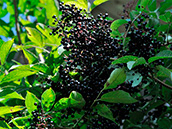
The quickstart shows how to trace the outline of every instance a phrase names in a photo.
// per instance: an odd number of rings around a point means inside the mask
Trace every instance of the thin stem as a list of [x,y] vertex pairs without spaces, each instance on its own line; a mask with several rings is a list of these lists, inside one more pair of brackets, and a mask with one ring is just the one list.
[[149,74],[148,76],[152,78],[157,82],[161,84],[167,88],[170,89],[172,89],[172,86],[169,85],[163,82],[157,78]]
[[18,17],[18,13],[17,4],[16,0],[13,0],[15,13],[15,25],[18,39],[19,45],[21,44],[21,39],[19,29]]
[[142,13],[142,11],[140,14],[135,17],[136,18],[132,20],[134,21],[132,21],[124,35],[123,44],[125,44],[126,39],[129,29],[130,31],[131,26],[134,22]]

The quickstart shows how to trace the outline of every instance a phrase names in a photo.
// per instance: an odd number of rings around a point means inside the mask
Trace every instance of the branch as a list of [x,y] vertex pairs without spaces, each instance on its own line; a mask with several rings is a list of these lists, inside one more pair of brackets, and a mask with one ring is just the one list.
[[152,76],[153,75],[147,75],[150,77],[155,80],[155,81],[159,83],[165,87],[169,89],[172,89],[172,86],[169,85],[163,82],[157,78]]
[[18,17],[18,11],[17,4],[16,0],[13,0],[15,13],[15,25],[18,39],[19,45],[21,44],[21,40],[19,30]]

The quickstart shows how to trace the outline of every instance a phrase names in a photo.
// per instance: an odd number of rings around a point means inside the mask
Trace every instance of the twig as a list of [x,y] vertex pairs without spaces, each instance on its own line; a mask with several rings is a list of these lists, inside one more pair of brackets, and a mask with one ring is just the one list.
[[18,17],[18,12],[16,0],[13,0],[15,13],[15,24],[17,35],[19,42],[18,40],[20,46],[21,43],[21,40],[19,30]]
[[152,75],[149,74],[148,76],[152,78],[157,82],[161,84],[167,88],[170,89],[172,89],[172,86],[169,85],[163,82],[157,78],[152,76]]

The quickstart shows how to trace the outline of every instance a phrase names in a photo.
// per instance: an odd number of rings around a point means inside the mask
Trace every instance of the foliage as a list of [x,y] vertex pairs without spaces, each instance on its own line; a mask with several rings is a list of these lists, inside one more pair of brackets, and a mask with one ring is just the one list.
[[[65,0],[60,2],[55,0],[2,0],[0,3],[0,37],[0,121],[0,128],[5,129],[23,129],[48,128],[52,129],[59,128],[102,129],[106,129],[112,127],[116,129],[121,128],[127,129],[131,128],[158,129],[168,129],[172,128],[172,111],[171,107],[172,85],[172,36],[172,12],[170,8],[172,4],[171,0],[165,0],[161,2],[159,8],[156,0],[139,0],[136,5],[131,2],[126,4],[121,19],[113,20],[109,17],[108,13],[103,14],[101,13],[94,17],[91,13],[94,8],[108,0],[96,0],[90,5],[87,0]],[[122,33],[117,29],[122,26],[125,28]],[[9,16],[9,22],[3,20],[5,16]]]

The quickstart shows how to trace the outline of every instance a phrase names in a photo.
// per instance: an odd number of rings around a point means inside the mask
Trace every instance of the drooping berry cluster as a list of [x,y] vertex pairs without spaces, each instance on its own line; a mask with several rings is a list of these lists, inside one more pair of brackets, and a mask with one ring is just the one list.
[[34,128],[42,129],[46,128],[49,129],[53,129],[54,127],[54,123],[51,119],[51,116],[47,115],[46,115],[42,112],[41,105],[36,103],[35,101],[34,105],[37,106],[37,110],[32,111],[32,118],[28,118],[28,120],[30,124],[30,129],[36,129]]
[[[121,51],[123,45],[118,44],[118,40],[111,37],[110,35],[111,31],[110,27],[111,21],[106,20],[106,17],[108,17],[108,13],[100,14],[95,18],[88,13],[82,9],[78,9],[74,4],[70,5],[64,5],[60,2],[60,9],[62,12],[61,21],[60,19],[56,25],[57,17],[53,16],[55,19],[54,23],[57,27],[52,31],[52,34],[57,34],[62,37],[61,42],[65,50],[72,52],[69,56],[65,58],[66,64],[59,67],[60,78],[62,79],[62,84],[56,89],[66,90],[69,94],[73,90],[80,92],[86,100],[92,102],[104,86],[105,83],[111,72],[108,68],[111,63],[110,58],[118,55]],[[78,73],[76,77],[73,77],[69,74],[72,72]]]

